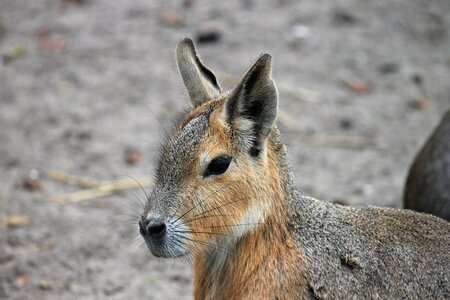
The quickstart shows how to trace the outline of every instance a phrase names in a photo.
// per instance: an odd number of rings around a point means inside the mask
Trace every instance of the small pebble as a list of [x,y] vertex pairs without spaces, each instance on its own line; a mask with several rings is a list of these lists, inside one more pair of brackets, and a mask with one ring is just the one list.
[[53,283],[49,281],[43,280],[38,283],[38,287],[42,290],[52,290],[53,288]]
[[296,39],[302,40],[310,37],[311,35],[311,30],[309,27],[302,24],[297,24],[292,27],[292,34],[295,40]]
[[423,110],[427,108],[429,104],[429,100],[426,98],[422,96],[419,96],[413,99],[414,100],[409,101],[409,104],[410,108],[417,110]]
[[186,8],[190,8],[193,4],[194,0],[184,0],[183,3],[183,7]]
[[423,84],[423,79],[421,75],[416,73],[417,74],[413,74],[411,78],[412,82],[417,85],[420,86]]
[[346,11],[338,9],[338,10],[335,11],[333,15],[333,20],[335,24],[340,25],[352,25],[356,22],[356,18],[350,13]]
[[385,63],[379,66],[379,72],[382,74],[390,74],[398,72],[399,68],[399,65],[393,62],[388,62],[390,63]]
[[348,130],[354,127],[353,121],[351,119],[347,118],[344,118],[340,120],[339,123],[340,128],[345,129],[343,130]]
[[365,83],[361,81],[357,80],[345,80],[344,83],[347,88],[353,92],[357,94],[365,94],[369,92],[369,86]]
[[23,188],[29,191],[38,191],[42,190],[42,185],[40,181],[39,180],[29,179],[24,179],[22,183]]
[[143,156],[142,153],[136,150],[131,149],[125,151],[125,160],[128,164],[133,165],[137,164],[138,163],[142,160]]
[[90,140],[92,137],[92,133],[88,131],[82,131],[77,134],[78,139],[83,140]]
[[16,287],[22,287],[27,283],[28,279],[28,278],[27,274],[20,274],[16,279],[14,283]]
[[20,166],[20,160],[16,158],[12,158],[8,160],[7,159],[6,165],[8,168],[17,167],[19,164]]
[[39,171],[36,169],[31,169],[28,174],[28,178],[32,180],[37,180],[39,177]]
[[184,22],[183,16],[175,10],[171,9],[172,10],[165,10],[161,11],[160,16],[160,17],[164,24],[169,26],[171,27],[178,28],[182,26]]
[[196,38],[197,43],[213,43],[217,42],[221,39],[222,35],[222,30],[220,24],[216,21],[210,21],[201,25],[200,29],[197,33]]

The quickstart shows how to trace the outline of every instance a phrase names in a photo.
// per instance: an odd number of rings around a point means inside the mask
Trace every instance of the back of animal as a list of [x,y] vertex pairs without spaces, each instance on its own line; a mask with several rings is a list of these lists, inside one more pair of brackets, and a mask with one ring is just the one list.
[[406,183],[404,195],[404,204],[405,208],[435,215],[450,221],[450,109],[445,115],[438,126],[417,155],[414,162],[411,167]]

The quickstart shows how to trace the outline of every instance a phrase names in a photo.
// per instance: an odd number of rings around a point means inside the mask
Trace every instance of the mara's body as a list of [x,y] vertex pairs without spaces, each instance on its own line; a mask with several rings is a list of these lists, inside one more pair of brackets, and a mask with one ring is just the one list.
[[417,155],[412,165],[406,182],[404,196],[404,202],[405,208],[438,216],[450,221],[450,109],[444,116],[439,124]]
[[277,92],[271,77],[270,55],[264,55],[250,68],[236,87],[228,93],[222,93],[212,72],[202,65],[190,40],[184,39],[177,48],[177,62],[194,108],[168,138],[164,145],[156,178],[156,185],[139,223],[141,233],[153,255],[164,257],[188,256],[192,258],[195,274],[195,299],[416,299],[420,298],[443,299],[450,297],[450,224],[436,217],[404,210],[376,208],[353,208],[330,204],[300,195],[295,189],[286,158],[286,151],[275,124],[277,109]]
[[308,214],[295,213],[293,221],[295,229],[294,233],[299,246],[303,250],[307,263],[308,284],[310,289],[309,297],[319,299],[450,299],[450,228],[447,222],[438,218],[416,213],[411,211],[385,208],[354,208],[339,206],[315,200],[309,201],[298,207]]
[[[200,257],[196,270],[196,299],[450,299],[449,250],[449,230],[443,220],[436,218],[429,219],[410,211],[399,212],[393,209],[358,209],[335,205],[304,197],[301,206],[303,213],[293,214],[286,236],[273,236],[273,227],[262,227],[232,246],[233,252],[227,254],[220,251],[213,251]],[[214,265],[219,261],[220,267]]]

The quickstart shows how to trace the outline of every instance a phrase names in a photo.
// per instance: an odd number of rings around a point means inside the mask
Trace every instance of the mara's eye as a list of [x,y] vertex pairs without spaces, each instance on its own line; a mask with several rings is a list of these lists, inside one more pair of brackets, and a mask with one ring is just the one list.
[[229,156],[224,155],[226,156],[222,156],[214,158],[209,164],[205,172],[204,177],[206,177],[212,175],[219,175],[224,173],[228,168],[231,162],[232,158]]

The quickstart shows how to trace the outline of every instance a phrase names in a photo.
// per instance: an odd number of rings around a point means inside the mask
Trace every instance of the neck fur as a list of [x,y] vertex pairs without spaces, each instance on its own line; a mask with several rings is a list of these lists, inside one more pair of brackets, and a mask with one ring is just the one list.
[[[293,196],[293,185],[289,170],[286,163],[286,153],[285,146],[281,143],[278,131],[276,127],[268,142],[268,162],[270,168],[275,168],[271,180],[271,201],[262,203],[254,202],[257,207],[252,207],[243,217],[241,224],[256,224],[252,226],[237,226],[238,230],[233,233],[233,238],[228,237],[217,243],[218,247],[211,247],[195,258],[195,299],[236,299],[245,298],[253,294],[256,299],[269,299],[279,295],[285,295],[290,285],[300,284],[298,278],[289,278],[289,274],[296,274],[301,265],[301,255],[286,224],[286,213],[287,201],[291,201]],[[297,290],[291,287],[291,291]]]

